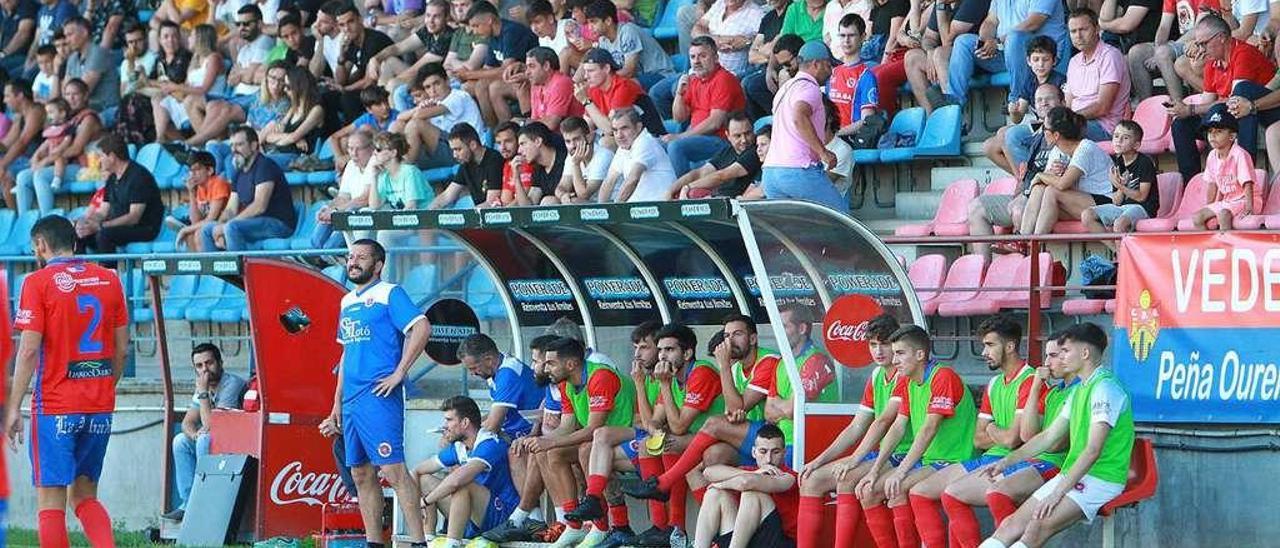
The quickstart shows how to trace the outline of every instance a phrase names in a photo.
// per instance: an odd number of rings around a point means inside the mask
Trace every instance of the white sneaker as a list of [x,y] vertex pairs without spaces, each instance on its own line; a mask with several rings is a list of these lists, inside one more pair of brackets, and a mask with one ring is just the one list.
[[607,538],[608,534],[606,531],[602,531],[592,526],[591,530],[586,535],[576,546],[576,548],[594,548],[601,543]]
[[553,548],[576,548],[578,544],[587,536],[588,532],[585,528],[589,525],[584,524],[583,528],[576,529],[570,528],[566,528],[557,541],[550,546]]
[[678,527],[674,527],[670,537],[670,544],[671,548],[688,548],[688,539],[684,531]]

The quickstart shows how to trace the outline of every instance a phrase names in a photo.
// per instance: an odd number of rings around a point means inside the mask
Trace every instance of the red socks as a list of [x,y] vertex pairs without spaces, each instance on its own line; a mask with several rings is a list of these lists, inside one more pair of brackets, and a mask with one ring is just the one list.
[[[660,475],[663,470],[663,462],[666,457],[643,456],[638,459],[641,477],[646,479]],[[668,527],[668,508],[660,501],[649,500],[648,505],[652,523],[657,528],[664,529]]]
[[594,496],[599,498],[603,498],[603,494],[608,482],[608,478],[606,476],[595,474],[590,474],[586,480],[586,494],[590,496]]
[[624,501],[624,503],[620,505],[608,505],[608,516],[610,524],[615,528],[628,527],[629,523],[628,509]]
[[[863,509],[855,494],[849,493],[836,495],[835,547],[839,548],[852,547],[856,539],[856,534],[859,523],[862,519]],[[801,499],[801,512],[802,520],[804,514],[803,499]],[[824,514],[819,514],[815,519],[822,519]],[[819,513],[822,508],[818,508]]]
[[[894,528],[897,534],[900,548],[917,548],[921,541],[918,536],[913,514],[913,510],[910,504],[903,504],[898,506],[890,508],[893,518]],[[943,546],[943,544],[930,544],[930,546]]]
[[981,530],[974,511],[969,505],[949,495],[944,493],[941,499],[943,508],[948,518],[950,534],[953,540],[951,548],[975,548],[981,543]]
[[66,510],[45,509],[38,512],[38,535],[41,546],[45,548],[65,548],[70,547],[66,525]]
[[707,488],[703,486],[702,488],[694,489],[692,492],[693,497],[697,503],[701,504],[705,495]]
[[[928,546],[946,546],[947,538],[947,530],[941,516],[941,509],[938,501],[926,497],[915,495],[909,495],[910,508],[914,515],[915,528],[919,533],[922,541]],[[895,525],[898,519],[898,515],[895,511]]]
[[80,522],[91,545],[95,548],[114,548],[114,542],[111,521],[106,509],[97,498],[88,498],[75,507],[75,513]]
[[[667,502],[667,508],[669,512],[667,521],[683,530],[686,522],[686,505],[689,488],[686,478],[682,476],[677,480],[673,482],[669,491],[669,498]],[[665,469],[670,469],[678,465],[679,455],[662,455],[662,462]],[[701,503],[700,495],[697,502]]]
[[[864,509],[868,527],[878,548],[893,548],[899,545],[895,531],[893,512],[883,504],[877,505]],[[837,548],[843,548],[850,545],[842,545],[837,542]]]
[[700,463],[703,455],[709,448],[719,442],[716,438],[701,432],[695,435],[686,449],[676,462],[667,466],[667,470],[659,478],[659,490],[669,493],[677,481],[684,481],[686,475]]
[[[797,548],[815,548],[822,526],[824,496],[800,496],[798,510],[797,536],[796,540]],[[841,546],[838,536],[835,546]]]
[[[577,501],[571,498],[560,505],[566,513],[571,512],[577,508]],[[582,522],[570,520],[566,519],[566,524],[568,527],[577,529],[582,527]]]
[[996,492],[988,492],[986,495],[988,506],[994,517],[997,529],[1003,521],[1017,511],[1017,505],[1007,494]]

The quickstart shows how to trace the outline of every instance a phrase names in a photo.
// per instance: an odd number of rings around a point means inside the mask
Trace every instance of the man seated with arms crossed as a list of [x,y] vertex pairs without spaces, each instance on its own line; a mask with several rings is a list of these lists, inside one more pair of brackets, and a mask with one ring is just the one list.
[[1095,324],[1085,323],[1066,328],[1058,339],[1059,355],[1064,375],[1079,379],[1079,386],[1068,396],[1059,413],[1046,429],[1019,448],[989,467],[986,472],[989,478],[997,478],[1011,465],[1050,449],[1066,438],[1069,444],[1061,473],[1035,491],[1030,499],[1002,524],[993,536],[982,543],[981,548],[1019,548],[1041,545],[1054,535],[1081,519],[1091,523],[1100,508],[1123,492],[1127,481],[1135,435],[1130,396],[1111,371],[1103,366],[1104,352],[1108,343],[1107,334]]
[[769,423],[758,432],[752,448],[752,454],[757,464],[738,468],[722,465],[708,466],[702,474],[710,482],[699,512],[694,548],[709,548],[713,543],[720,548],[769,547],[789,548],[795,546],[797,522],[798,477],[785,461],[787,450],[782,430]]
[[224,371],[221,353],[218,347],[210,343],[201,343],[192,350],[193,367],[196,373],[196,386],[191,403],[182,420],[182,431],[174,436],[171,447],[175,465],[174,475],[180,502],[176,509],[164,515],[165,519],[179,521],[183,519],[199,460],[209,454],[211,439],[208,427],[213,409],[240,409],[247,386],[246,380],[235,374]]
[[[602,496],[612,462],[611,458],[596,459],[597,469],[590,469],[590,463],[579,459],[597,436],[607,440],[625,436],[624,441],[635,435],[632,426],[635,404],[631,379],[617,371],[613,366],[586,360],[586,348],[576,339],[561,338],[550,343],[544,353],[547,369],[553,382],[557,383],[561,389],[562,419],[558,428],[530,441],[534,453],[547,453],[547,465],[564,473],[577,460],[589,474],[587,493]],[[561,500],[568,526],[553,547],[575,546],[588,535],[579,522],[567,516],[578,506],[573,493],[566,493],[567,497]]]
[[[869,321],[867,329],[868,348],[874,367],[866,383],[858,411],[851,423],[838,435],[831,445],[800,471],[800,522],[798,544],[801,548],[811,548],[818,545],[824,514],[823,508],[827,492],[836,491],[835,546],[852,546],[858,524],[862,519],[862,508],[854,493],[855,486],[877,460],[879,443],[898,415],[900,400],[891,397],[898,378],[898,370],[892,363],[890,337],[901,326],[894,316],[883,314]],[[890,455],[890,462],[896,465],[910,448],[912,437],[909,429]],[[855,448],[852,455],[840,458],[849,448]]]
[[[420,464],[417,471],[422,488],[426,530],[435,532],[438,507],[447,517],[446,538],[436,538],[431,544],[432,548],[462,548],[464,538],[476,537],[483,531],[505,522],[518,502],[519,496],[510,476],[507,459],[509,444],[498,434],[482,428],[480,411],[475,401],[465,396],[453,396],[442,404],[446,445],[436,457]],[[444,479],[433,475],[449,469]]]
[[[927,332],[919,326],[906,325],[890,336],[894,365],[899,369],[899,378],[892,397],[899,400],[899,414],[881,442],[880,453],[872,468],[858,483],[856,492],[863,506],[868,527],[879,546],[917,546],[919,542],[907,496],[913,486],[952,464],[968,460],[972,456],[977,414],[971,395],[958,374],[950,367],[931,359],[931,341]],[[895,448],[909,427],[914,437],[910,450],[900,463],[889,470],[891,448]]]
[[[949,466],[915,485],[910,491],[909,499],[922,541],[931,546],[942,546],[949,538],[963,546],[972,547],[981,542],[980,529],[971,505],[985,503],[985,489],[982,485],[972,489],[951,491],[948,487],[1006,455],[1022,443],[1019,417],[1035,382],[1035,372],[1020,355],[1019,348],[1022,335],[1021,325],[1009,314],[991,316],[980,324],[978,331],[983,349],[982,356],[989,369],[1000,372],[988,382],[979,412],[973,445],[986,451],[978,457]],[[944,508],[949,519],[949,527],[943,524],[940,512]],[[944,490],[953,493],[944,496]]]

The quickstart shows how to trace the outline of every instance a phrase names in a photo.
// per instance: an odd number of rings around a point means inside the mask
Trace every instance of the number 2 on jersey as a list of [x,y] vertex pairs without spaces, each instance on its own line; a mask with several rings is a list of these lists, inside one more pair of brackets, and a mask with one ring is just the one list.
[[90,317],[87,325],[79,338],[78,352],[82,354],[100,353],[103,349],[103,342],[94,338],[102,318],[102,303],[97,296],[90,294],[80,294],[76,296],[77,311],[82,314],[88,313]]

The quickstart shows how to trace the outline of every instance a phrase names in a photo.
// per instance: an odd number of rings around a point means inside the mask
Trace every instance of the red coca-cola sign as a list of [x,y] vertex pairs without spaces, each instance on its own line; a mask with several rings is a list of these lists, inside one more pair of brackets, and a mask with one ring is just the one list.
[[825,315],[823,323],[823,337],[826,350],[834,360],[847,367],[854,368],[864,367],[871,363],[867,330],[869,321],[883,313],[881,306],[873,298],[860,294],[849,294],[835,300]]

